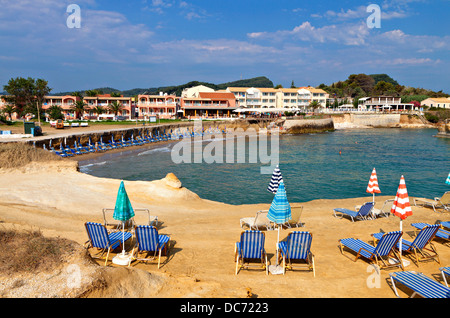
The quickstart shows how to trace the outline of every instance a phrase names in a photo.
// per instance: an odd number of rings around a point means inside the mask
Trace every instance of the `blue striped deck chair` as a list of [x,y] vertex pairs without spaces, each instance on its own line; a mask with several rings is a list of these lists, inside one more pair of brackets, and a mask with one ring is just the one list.
[[450,229],[450,221],[444,221],[440,222],[441,226],[445,228]]
[[[157,229],[155,227],[147,225],[139,225],[135,227],[136,245],[133,249],[131,258],[128,266],[130,266],[132,260],[143,261],[148,261],[156,259],[158,256],[158,270],[160,267],[160,262],[162,253],[168,257],[169,243],[170,237],[166,235],[159,234]],[[139,253],[147,253],[147,257],[139,257]],[[152,256],[148,255],[152,253],[154,254]]]
[[[381,268],[386,268],[399,266],[403,269],[403,262],[401,261],[394,248],[398,242],[402,235],[402,231],[394,231],[392,232],[384,233],[375,247],[361,240],[354,238],[339,239],[341,252],[345,256],[343,252],[345,247],[356,253],[355,262],[362,257],[367,259]],[[397,261],[390,265],[385,258],[387,258],[390,257]],[[382,265],[379,264],[380,260]]]
[[442,277],[444,281],[446,286],[448,287],[448,283],[446,277],[446,276],[450,276],[450,267],[442,267],[438,269],[441,271]]
[[[430,259],[436,259],[437,262],[440,263],[439,256],[435,248],[431,242],[435,236],[440,227],[439,223],[433,225],[425,226],[414,238],[413,242],[407,241],[409,240],[402,239],[402,255],[407,254],[414,255],[417,266],[419,266],[419,262]],[[376,233],[371,235],[378,240],[382,237],[383,233]],[[399,246],[399,242],[396,247],[398,250]]]
[[[101,258],[105,251],[107,251],[105,266],[106,266],[108,259],[110,251],[111,251],[122,245],[123,239],[126,241],[130,239],[133,235],[129,232],[125,232],[123,237],[123,233],[119,231],[110,233],[109,234],[105,226],[99,223],[90,222],[86,222],[85,225],[89,239],[86,243],[90,243],[87,248],[96,248],[102,250],[96,255],[92,258]],[[100,256],[97,255],[100,254]]]
[[[289,233],[285,241],[278,242],[278,248],[280,252],[279,258],[283,260],[283,275],[286,269],[294,269],[294,265],[304,267],[305,263],[308,269],[313,271],[313,276],[315,277],[314,255],[311,252],[312,234],[308,232],[300,231],[294,231]],[[296,262],[300,260],[300,263]]]
[[396,296],[400,298],[396,287],[396,283],[400,283],[404,285],[414,292],[409,297],[412,298],[417,295],[421,296],[425,298],[450,298],[450,288],[426,276],[422,273],[417,272],[413,271],[405,271],[401,272],[395,272],[389,274],[392,285]]
[[236,272],[236,276],[241,268],[247,268],[251,267],[250,262],[257,262],[262,264],[257,267],[263,266],[261,267],[266,270],[266,275],[268,275],[268,266],[267,257],[264,246],[265,244],[265,237],[264,233],[258,230],[248,230],[241,233],[240,241],[235,243],[235,250]]
[[[341,218],[345,215],[346,215],[350,216],[352,221],[359,220],[365,220],[370,219],[370,215],[372,211],[374,206],[374,202],[365,202],[358,211],[355,211],[344,208],[337,208],[333,209],[334,213],[334,216],[337,217]],[[340,215],[340,217],[336,214],[337,213],[341,214]]]
[[[436,232],[435,238],[438,238],[443,240],[447,242],[447,243],[450,242],[450,231],[445,230],[441,228]],[[420,230],[427,226],[430,226],[430,224],[421,222],[417,223],[413,223],[410,225]]]

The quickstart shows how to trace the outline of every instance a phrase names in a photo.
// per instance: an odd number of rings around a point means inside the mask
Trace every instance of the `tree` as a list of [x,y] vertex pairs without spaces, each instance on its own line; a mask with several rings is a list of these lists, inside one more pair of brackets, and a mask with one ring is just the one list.
[[34,89],[34,79],[28,77],[27,79],[20,77],[15,78],[11,78],[8,82],[9,83],[2,88],[6,91],[9,96],[6,96],[6,101],[11,103],[14,105],[15,111],[21,117],[24,113],[25,107],[32,105]]
[[62,108],[61,107],[57,105],[54,105],[50,107],[48,111],[49,115],[49,118],[55,120],[60,119],[64,119],[64,114],[63,116]]
[[75,116],[78,120],[78,115],[82,115],[86,110],[87,104],[83,102],[85,101],[79,100],[80,101],[76,101],[74,105],[71,108],[71,110],[75,112]]
[[278,89],[282,88],[284,87],[280,84],[277,85],[273,88]]
[[93,112],[97,114],[97,116],[98,116],[105,112],[105,110],[102,106],[98,105],[99,106],[95,106],[93,109]]
[[314,111],[318,108],[322,106],[321,105],[318,101],[312,101],[309,105],[309,107],[312,107]]
[[3,107],[2,112],[7,115],[8,115],[10,121],[13,111],[14,113],[14,107],[12,105],[8,104]]
[[122,96],[120,92],[111,92],[110,95],[112,97],[121,97]]
[[114,101],[108,105],[108,109],[112,112],[113,112],[115,116],[123,109],[123,105],[120,103],[116,101]]
[[296,88],[295,83],[294,85],[294,80],[292,80],[291,85],[290,89],[291,88]]
[[38,124],[40,127],[40,114],[42,110],[42,105],[44,101],[46,95],[48,95],[52,89],[48,87],[48,82],[42,79],[37,79],[34,83],[34,95],[36,104],[38,119]]

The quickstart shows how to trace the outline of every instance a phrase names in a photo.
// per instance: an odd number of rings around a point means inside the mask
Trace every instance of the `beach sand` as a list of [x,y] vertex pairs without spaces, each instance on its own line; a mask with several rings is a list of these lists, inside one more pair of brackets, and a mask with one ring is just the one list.
[[[316,277],[310,271],[287,271],[285,275],[266,274],[263,270],[242,270],[235,276],[234,247],[243,229],[239,225],[240,218],[254,216],[257,210],[269,209],[271,201],[264,204],[234,206],[202,199],[186,188],[173,188],[164,179],[149,182],[139,181],[125,181],[125,187],[134,208],[146,208],[160,220],[159,233],[171,236],[171,250],[169,258],[163,257],[161,267],[158,271],[156,263],[133,263],[131,271],[108,262],[108,270],[115,270],[114,274],[108,273],[110,289],[90,290],[89,297],[191,297],[210,298],[247,297],[249,292],[253,297],[274,298],[335,298],[395,298],[387,275],[395,270],[382,270],[379,280],[374,279],[374,269],[364,260],[355,261],[341,254],[338,242],[340,238],[355,237],[370,243],[371,233],[399,230],[399,218],[394,216],[372,220],[352,222],[349,218],[338,219],[333,216],[333,208],[338,207],[350,208],[372,200],[372,196],[351,199],[333,200],[316,200],[308,202],[290,202],[304,207],[302,218],[304,225],[300,230],[312,232],[313,236],[312,251],[315,257]],[[84,244],[88,238],[83,224],[88,221],[103,222],[102,208],[114,208],[118,188],[121,180],[99,178],[75,171],[78,163],[70,159],[42,164],[33,163],[17,170],[0,170],[2,181],[0,188],[0,222],[3,227],[12,227],[18,229],[39,228],[45,236],[59,236]],[[411,240],[414,233],[413,222],[423,222],[450,221],[450,214],[436,213],[431,209],[412,206],[413,215],[403,221],[404,237]],[[434,261],[422,262],[419,267],[412,263],[405,269],[420,271],[439,280],[439,267],[450,264],[450,247],[437,240],[434,244],[440,256],[441,265]],[[266,249],[271,265],[276,264],[276,253],[277,231],[264,231],[266,236]],[[143,287],[135,282],[142,282],[143,272],[153,274],[146,278],[151,281],[160,280],[157,289],[150,283]],[[376,207],[380,208],[389,196],[376,196]],[[145,215],[137,214],[135,218],[138,225],[147,222]],[[284,229],[281,233],[282,239],[295,229]]]

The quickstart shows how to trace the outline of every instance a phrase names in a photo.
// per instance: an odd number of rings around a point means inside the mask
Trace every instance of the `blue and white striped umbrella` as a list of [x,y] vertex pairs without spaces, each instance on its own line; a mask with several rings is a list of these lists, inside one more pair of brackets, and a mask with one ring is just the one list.
[[278,224],[283,224],[292,218],[291,215],[291,208],[289,203],[287,197],[283,181],[281,181],[278,187],[278,189],[275,195],[270,208],[267,215],[270,221],[274,222]]
[[276,193],[278,189],[279,184],[283,181],[282,175],[278,165],[277,165],[273,172],[271,179],[271,180],[267,189],[269,192]]
[[278,260],[278,244],[280,240],[280,233],[281,225],[285,223],[292,218],[291,213],[291,208],[287,198],[283,180],[279,184],[278,189],[275,195],[270,208],[267,215],[268,219],[273,222],[278,224],[278,232],[277,247],[277,251],[276,260]]
[[450,185],[450,172],[447,178],[445,183],[449,185]]

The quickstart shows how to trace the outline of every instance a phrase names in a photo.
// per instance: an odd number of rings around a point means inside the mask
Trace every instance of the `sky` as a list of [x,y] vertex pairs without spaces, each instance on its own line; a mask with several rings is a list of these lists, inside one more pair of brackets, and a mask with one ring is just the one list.
[[[296,86],[327,84],[347,79],[350,74],[375,74],[386,73],[403,85],[450,93],[450,22],[448,18],[450,0],[317,1],[277,0],[133,0],[127,1],[107,0],[0,0],[0,92],[10,78],[21,77],[43,78],[48,81],[53,93],[110,87],[120,90],[178,85],[193,81],[202,81],[216,84],[266,75],[274,83],[289,87],[293,81]],[[74,18],[80,16],[79,25]]]

